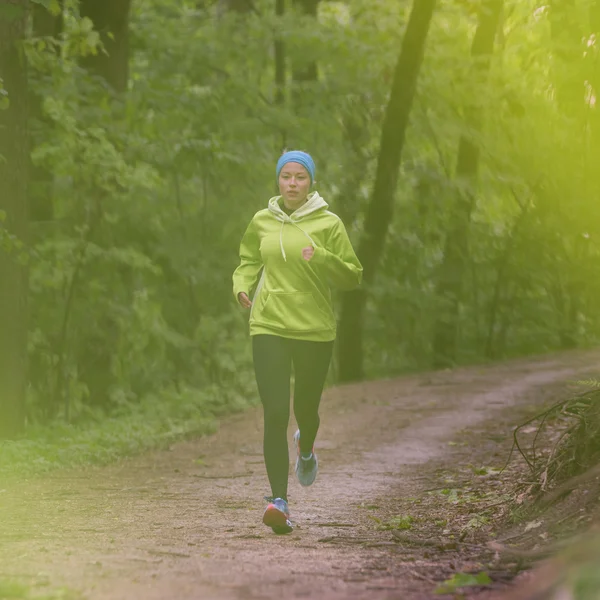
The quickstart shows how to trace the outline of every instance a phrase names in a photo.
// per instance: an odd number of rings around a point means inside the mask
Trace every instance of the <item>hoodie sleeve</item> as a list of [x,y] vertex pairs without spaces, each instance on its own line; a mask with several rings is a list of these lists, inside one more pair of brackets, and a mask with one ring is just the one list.
[[249,297],[252,290],[256,285],[260,271],[263,266],[260,251],[260,241],[253,219],[248,226],[240,244],[239,254],[240,256],[240,263],[233,274],[233,293],[236,300],[241,292],[245,292]]
[[329,279],[333,286],[345,291],[353,289],[359,286],[362,280],[363,268],[352,246],[343,222],[338,217],[327,242],[327,248],[316,247],[312,259],[318,268],[322,270]]

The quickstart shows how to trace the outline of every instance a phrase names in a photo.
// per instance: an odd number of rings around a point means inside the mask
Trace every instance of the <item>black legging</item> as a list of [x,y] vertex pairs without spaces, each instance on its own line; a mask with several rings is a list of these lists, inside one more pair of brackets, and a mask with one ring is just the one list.
[[264,458],[273,497],[280,497],[287,500],[289,460],[287,434],[290,412],[290,388],[291,368],[293,363],[295,376],[294,397],[294,414],[301,433],[301,452],[311,452],[316,437],[320,422],[318,411],[322,392],[331,360],[334,342],[319,342],[295,340],[272,335],[256,335],[252,337],[254,366],[258,388],[264,411]]

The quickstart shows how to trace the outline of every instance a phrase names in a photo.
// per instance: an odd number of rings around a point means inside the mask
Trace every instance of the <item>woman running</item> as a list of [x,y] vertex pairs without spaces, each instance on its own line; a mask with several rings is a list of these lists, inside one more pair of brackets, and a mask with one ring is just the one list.
[[336,321],[332,307],[330,287],[347,290],[357,287],[362,280],[362,267],[353,249],[340,217],[327,210],[328,205],[317,191],[311,191],[315,175],[315,165],[310,155],[300,151],[289,151],[280,157],[275,170],[281,195],[270,199],[267,208],[255,213],[240,244],[240,263],[233,275],[233,292],[240,305],[250,310],[249,322],[256,380],[264,412],[264,459],[272,493],[263,516],[263,522],[277,533],[289,533],[292,529],[287,501],[289,460],[287,434],[290,411],[290,378],[293,364],[295,379],[293,407],[298,429],[293,437],[297,452],[295,472],[301,486],[310,486],[316,478],[319,463],[313,447],[320,422],[318,410],[331,359],[336,331]]

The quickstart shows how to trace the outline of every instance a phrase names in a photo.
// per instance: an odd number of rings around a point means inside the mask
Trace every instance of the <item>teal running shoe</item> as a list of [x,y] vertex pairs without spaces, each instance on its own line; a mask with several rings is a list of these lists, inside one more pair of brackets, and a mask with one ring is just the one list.
[[306,487],[313,484],[316,478],[318,470],[318,459],[313,447],[312,451],[309,457],[303,457],[300,448],[300,432],[298,429],[293,437],[297,450],[297,457],[295,467],[295,472],[298,480],[301,485]]
[[290,516],[287,501],[281,498],[273,498],[267,497],[268,504],[263,515],[263,523],[272,529],[277,534],[283,534],[290,533],[293,529],[292,523],[289,519]]

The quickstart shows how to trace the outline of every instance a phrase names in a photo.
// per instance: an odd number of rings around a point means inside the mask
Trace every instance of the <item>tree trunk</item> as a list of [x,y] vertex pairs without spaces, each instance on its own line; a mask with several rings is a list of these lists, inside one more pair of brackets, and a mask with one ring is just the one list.
[[[285,46],[282,37],[277,33],[275,34],[274,51],[275,73],[275,104],[282,108],[285,106],[285,81],[286,77],[285,66]],[[285,13],[285,0],[276,0],[275,9],[276,18],[281,19]],[[285,129],[282,129],[279,134],[278,146],[278,153],[283,152],[286,146],[286,136]],[[276,194],[279,193],[277,183],[276,185]]]
[[[456,359],[460,303],[465,269],[468,258],[468,240],[470,220],[475,201],[473,189],[479,166],[479,148],[474,139],[481,129],[481,111],[479,103],[475,102],[466,112],[468,116],[467,124],[470,134],[460,137],[456,173],[459,189],[444,247],[444,255],[437,286],[437,294],[443,304],[439,310],[434,328],[433,341],[433,367],[445,367],[454,364]],[[487,75],[503,4],[503,0],[487,0],[482,8],[477,29],[472,44],[471,55],[475,63],[474,72],[480,83]]]
[[[594,123],[588,123],[591,111],[586,105],[586,82],[594,86],[595,73],[589,74],[585,72],[584,46],[581,41],[586,34],[579,21],[578,9],[575,0],[551,0],[550,5],[550,20],[553,55],[553,75],[556,98],[561,114],[570,121],[569,126],[579,131],[582,139],[585,139],[588,127],[594,135]],[[558,321],[558,336],[560,347],[568,350],[578,346],[577,324],[581,303],[580,288],[581,284],[577,279],[577,269],[567,267],[563,274],[564,280],[556,282],[560,289],[560,301],[556,303],[560,313]],[[589,188],[587,193],[592,196],[597,193],[597,164],[594,156],[589,155],[590,147],[585,147],[582,153],[582,161],[585,166],[585,174]],[[577,238],[563,239],[565,260],[576,267],[577,261],[570,248]],[[596,7],[594,2],[589,5],[590,28],[594,26]],[[556,149],[565,153],[573,153],[573,148],[566,144]],[[564,214],[566,220],[570,215]],[[598,65],[595,58],[594,65]]]
[[550,4],[550,19],[551,35],[554,58],[553,65],[556,95],[560,106],[567,116],[575,118],[582,113],[585,88],[581,68],[583,56],[583,50],[581,39],[583,34],[578,23],[577,8],[574,0],[553,0]]
[[0,76],[10,104],[6,110],[0,110],[0,210],[6,218],[1,225],[0,237],[13,236],[19,241],[9,244],[8,250],[0,243],[0,438],[6,439],[17,435],[24,427],[26,381],[27,375],[27,314],[28,280],[27,268],[19,256],[23,251],[14,246],[22,243],[27,244],[28,200],[27,180],[29,167],[28,121],[28,90],[26,64],[17,44],[24,38],[29,5],[27,0],[0,0]]
[[[600,0],[593,0],[589,8],[589,15],[590,33],[594,35],[597,44],[600,37]],[[600,121],[598,114],[598,107],[596,106],[592,114],[588,112],[588,116],[592,119],[592,145],[594,149],[594,159],[596,160],[599,154],[598,149],[600,142],[600,129],[599,125]],[[598,58],[594,58],[593,66],[589,71],[588,77],[593,89],[593,93],[597,100],[600,95],[600,66]],[[599,51],[596,48],[596,53]]]
[[358,95],[355,99],[349,99],[346,106],[342,111],[341,118],[344,146],[347,151],[347,156],[344,160],[344,177],[340,184],[340,191],[336,204],[338,208],[336,212],[347,227],[351,226],[360,211],[360,189],[366,178],[368,169],[369,157],[368,143],[370,138],[369,133],[369,124],[372,117],[368,109],[368,102]]
[[596,34],[600,33],[600,0],[594,0],[591,4],[589,10],[589,15],[591,31]]
[[[129,75],[129,19],[131,0],[80,0],[80,11],[82,16],[90,18],[100,35],[106,51],[85,59],[84,66],[91,72],[105,80],[110,88],[118,95],[122,95],[127,91]],[[110,390],[114,380],[114,375],[111,370],[112,360],[112,350],[117,342],[118,334],[118,327],[113,316],[108,314],[98,326],[103,333],[100,337],[101,342],[95,341],[93,332],[85,342],[85,348],[77,357],[81,381],[87,385],[89,392],[89,403],[93,406],[107,406]],[[56,393],[57,401],[63,393],[66,419],[69,419],[69,399],[67,387]],[[89,234],[90,242],[95,234],[101,237],[102,215],[99,211],[97,229],[95,224]],[[103,190],[93,190],[91,199],[98,208],[102,205]],[[79,277],[79,265],[73,277],[71,294],[75,293]],[[126,270],[126,278],[132,275]],[[65,343],[63,353],[68,352]]]
[[94,24],[95,28],[100,34],[107,53],[100,52],[95,56],[87,57],[84,62],[84,66],[94,73],[105,79],[112,89],[119,93],[126,92],[129,76],[129,17],[131,0],[81,0],[80,5],[81,16],[90,18]]
[[221,17],[228,12],[232,12],[240,14],[246,14],[255,10],[254,4],[254,0],[218,0],[217,5],[217,16]]
[[509,268],[513,253],[522,229],[529,215],[530,205],[519,201],[521,212],[515,220],[510,233],[506,238],[504,242],[504,246],[496,262],[496,269],[495,281],[489,308],[488,325],[488,329],[484,353],[485,357],[489,359],[493,359],[497,358],[495,343],[495,339],[498,319],[501,313],[503,296],[510,280]]
[[[300,84],[304,82],[315,82],[318,78],[318,69],[316,61],[311,61],[301,66],[295,66],[293,70],[293,77],[294,81]],[[316,20],[318,15],[318,7],[320,0],[293,0],[293,4],[299,14],[311,17]]]
[[[54,214],[51,191],[53,179],[52,174],[42,167],[31,164],[29,180],[29,196],[30,218],[31,222],[52,220]],[[41,4],[33,4],[32,9],[32,26],[34,38],[57,37],[62,29],[62,17],[54,15]],[[41,95],[30,90],[29,100],[30,104],[29,115],[31,127],[31,144],[36,145],[36,128],[40,128],[44,121]]]
[[393,215],[393,206],[403,148],[418,77],[424,54],[426,40],[432,18],[436,0],[415,0],[401,47],[399,58],[395,69],[390,96],[382,126],[382,131],[375,182],[365,219],[364,232],[358,248],[358,254],[364,269],[364,288],[343,294],[339,336],[339,376],[341,381],[358,380],[364,378],[363,351],[363,336],[364,316],[368,288],[374,281],[377,267],[383,252],[386,234]]
[[[318,68],[316,60],[304,61],[300,62],[296,59],[292,64],[292,77],[293,83],[292,88],[293,92],[291,100],[297,114],[305,116],[313,110],[314,104],[314,92],[310,87],[318,81]],[[318,13],[318,7],[320,0],[293,0],[293,4],[297,14],[307,17],[316,21]]]

